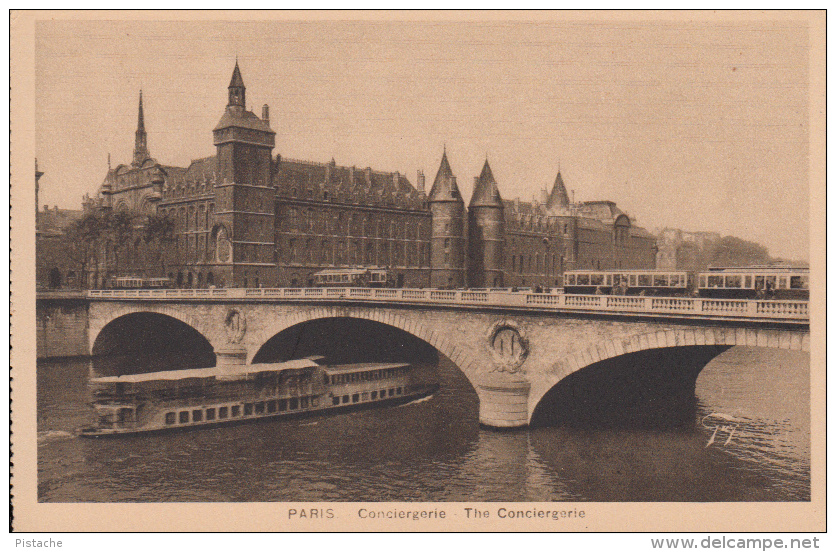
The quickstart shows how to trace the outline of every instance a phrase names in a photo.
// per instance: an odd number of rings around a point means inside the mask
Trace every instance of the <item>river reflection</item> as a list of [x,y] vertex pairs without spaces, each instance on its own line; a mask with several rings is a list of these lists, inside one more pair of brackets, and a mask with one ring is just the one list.
[[[185,432],[105,440],[75,439],[71,431],[92,421],[92,412],[85,404],[89,361],[41,362],[38,367],[39,495],[41,501],[505,501],[765,501],[810,500],[809,355],[796,352],[735,348],[715,359],[698,379],[696,413],[692,423],[674,429],[554,427],[499,432],[478,426],[478,398],[466,378],[445,359],[423,369],[439,379],[442,388],[434,397],[399,406],[321,417],[274,421]],[[733,421],[710,442],[715,426],[701,421],[712,413],[722,413]]]

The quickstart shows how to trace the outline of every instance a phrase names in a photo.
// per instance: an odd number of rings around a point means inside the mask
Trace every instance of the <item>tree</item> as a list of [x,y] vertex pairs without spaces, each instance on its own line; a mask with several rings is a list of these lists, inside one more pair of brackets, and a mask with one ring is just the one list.
[[165,216],[157,214],[148,215],[143,230],[143,240],[148,246],[160,267],[162,275],[166,274],[166,258],[172,244],[176,243],[175,230],[175,221]]
[[771,264],[772,260],[768,252],[767,248],[757,243],[730,236],[725,236],[719,240],[711,254],[710,263],[713,266],[728,266],[732,267],[739,266],[766,265]]
[[90,260],[101,247],[105,224],[99,211],[91,211],[86,213],[79,219],[72,222],[65,230],[66,250],[67,257],[73,261],[77,266],[82,279],[82,285],[86,287],[88,283],[88,275],[91,269]]
[[110,211],[103,211],[104,222],[108,243],[112,245],[114,258],[114,271],[118,274],[120,263],[120,258],[121,254],[132,239],[134,232],[134,222],[136,215],[126,210]]

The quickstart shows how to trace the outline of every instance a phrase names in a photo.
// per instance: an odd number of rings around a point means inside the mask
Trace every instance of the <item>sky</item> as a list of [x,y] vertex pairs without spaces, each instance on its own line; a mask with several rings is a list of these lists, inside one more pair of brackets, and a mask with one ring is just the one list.
[[544,188],[550,190],[558,170],[577,201],[610,199],[648,230],[666,227],[717,232],[759,242],[775,257],[809,260],[809,51],[807,27],[790,21],[728,22],[498,22],[310,22],[40,21],[36,27],[36,153],[41,171],[40,204],[78,209],[84,194],[94,195],[106,175],[108,153],[114,166],[132,160],[139,90],[143,92],[149,151],[161,163],[181,166],[215,153],[211,133],[227,104],[227,87],[237,57],[246,87],[247,107],[260,116],[262,104],[270,104],[270,124],[277,134],[274,155],[403,173],[415,184],[417,170],[425,171],[428,189],[437,171],[444,146],[466,201],[487,157],[503,198],[527,200]]

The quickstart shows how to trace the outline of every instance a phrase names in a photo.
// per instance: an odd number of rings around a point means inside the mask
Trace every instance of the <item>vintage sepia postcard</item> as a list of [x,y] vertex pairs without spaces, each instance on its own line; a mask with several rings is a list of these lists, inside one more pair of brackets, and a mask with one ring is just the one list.
[[821,531],[825,529],[825,60],[824,11],[728,12],[141,12],[13,11],[11,17],[12,528],[24,532],[155,531]]

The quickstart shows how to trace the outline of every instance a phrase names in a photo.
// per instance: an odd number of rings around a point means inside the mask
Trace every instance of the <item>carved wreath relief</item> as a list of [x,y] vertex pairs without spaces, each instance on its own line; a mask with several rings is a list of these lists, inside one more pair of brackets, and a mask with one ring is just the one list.
[[509,320],[504,320],[495,324],[491,329],[488,339],[488,346],[495,363],[494,368],[490,371],[514,373],[520,372],[529,352],[529,344],[524,331],[517,323]]
[[242,340],[246,330],[246,319],[243,313],[235,309],[230,309],[227,313],[225,320],[225,325],[227,337],[229,343],[238,343]]

